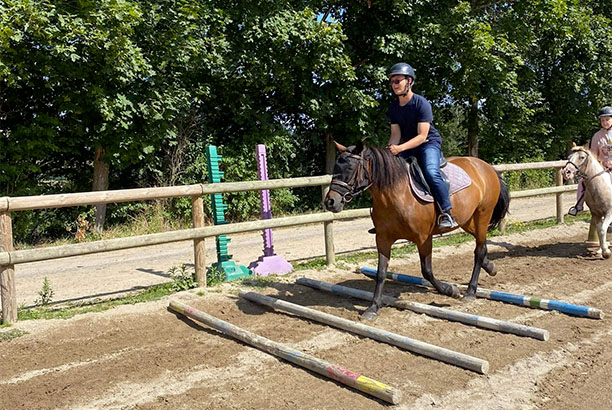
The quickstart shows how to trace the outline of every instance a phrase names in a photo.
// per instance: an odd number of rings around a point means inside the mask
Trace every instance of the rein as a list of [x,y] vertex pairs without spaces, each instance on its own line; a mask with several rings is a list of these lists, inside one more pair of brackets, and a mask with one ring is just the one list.
[[583,183],[586,184],[587,184],[595,178],[608,172],[609,171],[604,170],[592,176],[585,179],[583,179]]
[[[359,163],[357,168],[350,178],[348,182],[336,179],[332,179],[329,189],[334,191],[340,195],[346,203],[350,202],[354,197],[368,189],[373,184],[370,182],[369,167],[369,159],[364,158],[363,156],[350,153],[346,154],[351,158],[357,159]],[[363,181],[367,181],[367,186],[359,187]],[[344,192],[344,193],[337,189],[339,186]]]

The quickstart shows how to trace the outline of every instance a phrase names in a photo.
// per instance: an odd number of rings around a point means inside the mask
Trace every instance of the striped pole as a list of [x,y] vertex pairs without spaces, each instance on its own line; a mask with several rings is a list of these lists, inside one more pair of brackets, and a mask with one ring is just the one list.
[[[497,331],[529,337],[539,340],[545,341],[549,339],[549,332],[546,330],[495,319],[437,307],[414,302],[405,301],[389,296],[383,296],[383,303],[397,308],[409,310],[448,320],[460,322],[466,324]],[[327,291],[338,295],[355,297],[360,299],[369,300],[373,299],[373,293],[357,289],[310,279],[306,278],[299,278],[296,283],[317,289]]]
[[409,351],[429,357],[467,369],[483,374],[488,371],[489,365],[487,361],[437,346],[384,330],[339,317],[278,299],[252,292],[240,292],[239,296],[246,299],[272,308],[286,311],[305,318],[327,324],[366,337],[403,348]]
[[[571,315],[599,319],[603,319],[604,314],[600,309],[558,301],[514,294],[481,288],[477,288],[476,297],[484,298],[522,306],[525,306],[547,310],[554,310]],[[387,272],[387,278],[406,283],[429,287],[433,287],[431,283],[423,278],[402,274]],[[377,273],[376,269],[366,267],[362,267],[361,272],[370,277],[376,277]],[[455,284],[460,290],[466,290],[468,286],[464,285]]]
[[270,340],[240,328],[228,322],[222,320],[184,304],[178,302],[170,301],[169,309],[203,323],[225,334],[268,353],[346,385],[390,403],[397,404],[401,401],[401,392],[394,388],[364,376],[300,351]]

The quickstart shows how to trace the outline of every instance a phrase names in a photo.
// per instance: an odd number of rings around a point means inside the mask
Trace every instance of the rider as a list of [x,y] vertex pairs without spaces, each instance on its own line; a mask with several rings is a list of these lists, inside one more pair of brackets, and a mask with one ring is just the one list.
[[[601,129],[594,134],[590,142],[589,149],[601,163],[605,169],[612,169],[612,107],[608,106],[604,106],[600,111],[598,116],[601,124]],[[572,216],[575,216],[584,209],[583,205],[585,200],[584,195],[584,187],[582,179],[578,180],[577,197],[577,203],[569,209],[568,214]]]
[[440,161],[442,156],[441,147],[442,138],[433,124],[433,115],[431,105],[424,97],[411,91],[415,80],[415,74],[413,69],[408,63],[396,63],[390,70],[388,76],[392,90],[398,98],[391,103],[387,114],[390,122],[391,135],[387,147],[395,155],[399,155],[405,159],[412,155],[416,158],[424,172],[425,178],[432,191],[432,195],[441,209],[437,222],[438,229],[442,232],[456,228],[458,225],[451,213],[452,208],[448,189],[441,176]]

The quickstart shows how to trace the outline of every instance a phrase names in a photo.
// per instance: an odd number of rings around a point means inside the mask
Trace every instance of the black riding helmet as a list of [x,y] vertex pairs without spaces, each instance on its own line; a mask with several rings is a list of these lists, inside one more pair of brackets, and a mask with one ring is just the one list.
[[598,117],[600,118],[603,116],[612,116],[612,107],[608,106],[604,106],[600,111]]
[[388,78],[390,78],[394,75],[402,75],[410,77],[413,79],[413,83],[416,78],[415,73],[413,69],[409,64],[401,62],[394,65],[390,69],[388,74]]

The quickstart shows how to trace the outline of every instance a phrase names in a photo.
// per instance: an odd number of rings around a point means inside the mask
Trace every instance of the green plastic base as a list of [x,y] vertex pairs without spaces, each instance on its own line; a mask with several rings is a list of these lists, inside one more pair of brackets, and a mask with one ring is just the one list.
[[226,275],[226,281],[231,281],[246,277],[253,275],[252,271],[245,266],[241,265],[238,265],[233,261],[230,260],[219,263],[219,262],[213,264],[212,266],[217,269],[224,272]]

